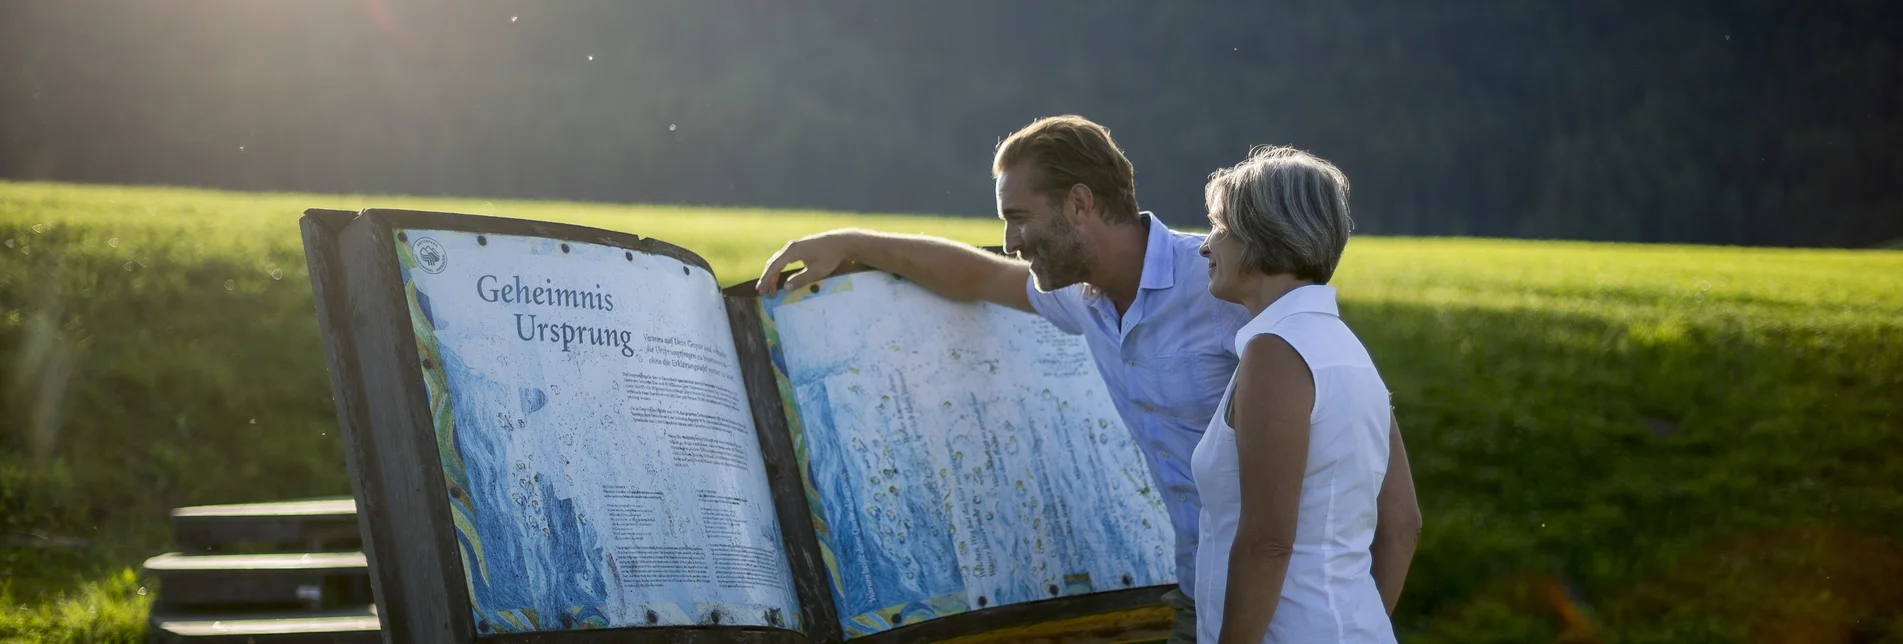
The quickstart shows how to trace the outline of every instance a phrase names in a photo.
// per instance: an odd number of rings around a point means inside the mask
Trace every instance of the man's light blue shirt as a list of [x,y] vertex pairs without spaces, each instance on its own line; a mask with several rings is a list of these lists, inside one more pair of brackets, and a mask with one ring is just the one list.
[[1150,213],[1142,213],[1148,235],[1137,297],[1120,318],[1111,299],[1079,284],[1047,293],[1038,291],[1032,278],[1026,287],[1033,309],[1063,332],[1084,335],[1114,405],[1138,444],[1152,473],[1154,493],[1159,491],[1174,528],[1177,575],[1183,594],[1193,596],[1200,505],[1189,461],[1239,363],[1233,344],[1236,332],[1252,318],[1244,306],[1215,299],[1208,291],[1207,261],[1198,252],[1204,236],[1171,231]]

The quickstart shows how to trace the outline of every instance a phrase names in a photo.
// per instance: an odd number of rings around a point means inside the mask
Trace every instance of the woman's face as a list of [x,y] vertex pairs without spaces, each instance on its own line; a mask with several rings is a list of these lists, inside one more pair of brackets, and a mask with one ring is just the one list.
[[1208,262],[1209,288],[1212,295],[1221,300],[1240,303],[1245,279],[1243,268],[1243,242],[1229,232],[1223,224],[1226,218],[1217,205],[1212,205],[1210,215],[1211,231],[1200,248],[1200,253]]

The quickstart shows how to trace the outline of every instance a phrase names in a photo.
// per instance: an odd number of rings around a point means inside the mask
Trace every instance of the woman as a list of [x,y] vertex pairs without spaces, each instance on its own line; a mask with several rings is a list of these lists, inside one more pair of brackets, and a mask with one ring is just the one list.
[[1365,348],[1338,316],[1334,288],[1327,285],[1343,252],[1350,227],[1347,178],[1331,163],[1289,148],[1260,148],[1242,163],[1212,174],[1206,192],[1212,231],[1200,249],[1208,261],[1212,296],[1245,305],[1255,317],[1236,334],[1239,368],[1192,458],[1193,473],[1202,501],[1195,592],[1199,642],[1394,642],[1389,616],[1399,596],[1418,536],[1420,520],[1404,450],[1386,388]]

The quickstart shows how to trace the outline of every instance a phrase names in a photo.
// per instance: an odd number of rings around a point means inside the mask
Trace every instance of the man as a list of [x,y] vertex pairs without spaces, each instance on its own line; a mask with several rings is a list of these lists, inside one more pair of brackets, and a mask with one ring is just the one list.
[[1189,460],[1239,362],[1232,339],[1250,316],[1244,307],[1215,299],[1208,291],[1207,261],[1198,252],[1203,236],[1172,232],[1152,215],[1136,208],[1133,167],[1105,128],[1079,116],[1043,118],[1011,135],[998,146],[993,166],[998,213],[1005,223],[1004,249],[1020,259],[1008,259],[946,239],[845,229],[791,241],[769,261],[759,283],[762,294],[775,294],[779,274],[792,261],[804,262],[805,270],[791,277],[785,288],[798,289],[829,275],[848,261],[894,273],[952,300],[983,300],[1040,315],[1064,332],[1084,335],[1114,404],[1145,457],[1174,526],[1179,587],[1166,596],[1177,612],[1171,642],[1194,642],[1194,557],[1200,508]]

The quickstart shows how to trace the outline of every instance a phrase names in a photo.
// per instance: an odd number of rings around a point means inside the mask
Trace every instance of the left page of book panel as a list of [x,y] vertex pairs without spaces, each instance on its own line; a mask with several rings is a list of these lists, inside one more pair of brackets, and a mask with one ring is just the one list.
[[604,628],[699,625],[765,626],[798,629],[798,605],[722,298],[710,272],[677,259],[610,246],[544,238],[439,230],[398,230],[396,244],[468,587],[478,634]]

